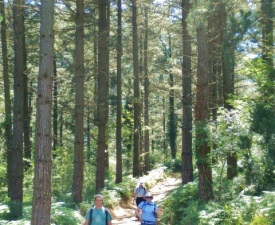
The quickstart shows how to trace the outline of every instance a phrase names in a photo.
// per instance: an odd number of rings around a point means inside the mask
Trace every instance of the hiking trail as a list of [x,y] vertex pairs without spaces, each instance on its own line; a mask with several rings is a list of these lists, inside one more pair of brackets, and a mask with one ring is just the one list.
[[[127,204],[124,206],[120,206],[115,208],[115,209],[112,213],[113,217],[112,224],[115,225],[140,225],[140,223],[135,216],[135,210],[136,206],[133,202],[132,204]],[[153,187],[149,189],[149,192],[152,193],[153,197],[153,201],[157,203],[158,205],[159,206],[159,204],[165,197],[168,193],[170,191],[178,187],[181,182],[181,179],[177,177],[168,177],[162,181],[158,183]],[[161,208],[159,207],[159,211],[161,211]]]

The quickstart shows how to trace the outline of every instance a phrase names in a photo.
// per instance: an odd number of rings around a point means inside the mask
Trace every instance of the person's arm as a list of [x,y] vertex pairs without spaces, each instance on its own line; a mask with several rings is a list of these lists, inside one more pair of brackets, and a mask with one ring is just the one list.
[[138,206],[135,211],[136,215],[140,222],[141,220],[142,222],[141,215],[141,210]]
[[136,193],[136,189],[135,187],[133,194],[133,198],[136,199],[137,195]]
[[158,206],[156,205],[154,210],[154,214],[156,219],[156,225],[158,225]]
[[90,215],[91,209],[89,209],[86,214],[84,224],[82,225],[89,225],[90,219]]
[[111,223],[112,220],[112,217],[110,213],[110,211],[108,211],[107,220],[108,220],[107,224],[110,225],[112,225],[112,221]]

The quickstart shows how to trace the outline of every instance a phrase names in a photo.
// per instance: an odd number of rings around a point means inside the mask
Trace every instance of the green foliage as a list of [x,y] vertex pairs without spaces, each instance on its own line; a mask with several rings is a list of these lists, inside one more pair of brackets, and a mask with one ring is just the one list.
[[178,224],[176,225],[193,224],[198,224],[198,214],[199,208],[198,195],[197,182],[192,182],[194,183],[189,183],[183,186],[181,186],[173,191],[171,193],[164,201],[161,205],[163,212],[161,218],[161,224],[171,225]]
[[119,194],[121,201],[125,202],[129,201],[132,197],[135,186],[134,180],[129,178],[130,177],[126,177],[123,181],[124,182],[118,183],[120,184],[115,185],[114,190]]
[[54,157],[53,162],[53,166],[52,175],[53,177],[52,182],[52,186],[53,194],[56,200],[56,201],[63,200],[68,197],[68,193],[72,192],[71,191],[71,185],[73,170],[73,158],[72,149],[74,148],[57,148],[55,152],[56,157]]
[[264,104],[260,103],[259,103],[255,105],[252,115],[252,123],[251,127],[252,131],[253,131],[262,135],[265,137],[265,140],[267,144],[269,143],[270,139],[275,132],[275,126],[274,109],[271,108]]
[[177,159],[172,159],[166,162],[165,163],[164,165],[173,172],[181,172],[182,170],[182,163],[181,159],[175,158]]
[[74,209],[71,209],[56,205],[57,206],[53,206],[51,214],[52,214],[51,219],[51,224],[60,225],[69,225],[67,224],[74,225],[78,225],[82,223],[84,219],[76,214]]
[[7,195],[6,179],[6,163],[2,162],[2,158],[3,159],[1,156],[0,163],[0,184],[1,182],[0,191],[0,202],[3,202],[8,200],[7,196],[6,193]]
[[204,224],[223,225],[223,224],[230,225],[255,224],[259,224],[266,225],[274,223],[274,211],[275,205],[274,200],[275,196],[273,192],[264,193],[264,195],[260,197],[256,196],[245,195],[245,191],[243,191],[234,199],[225,203],[217,202],[209,202],[206,206],[205,204],[205,209],[200,212],[200,225]]

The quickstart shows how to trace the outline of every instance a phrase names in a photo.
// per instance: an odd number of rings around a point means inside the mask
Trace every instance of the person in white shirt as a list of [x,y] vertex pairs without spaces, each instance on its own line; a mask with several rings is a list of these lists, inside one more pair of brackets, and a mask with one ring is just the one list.
[[134,198],[137,206],[143,201],[145,200],[145,196],[147,192],[147,190],[144,185],[144,182],[142,181],[140,181],[138,186],[134,189]]

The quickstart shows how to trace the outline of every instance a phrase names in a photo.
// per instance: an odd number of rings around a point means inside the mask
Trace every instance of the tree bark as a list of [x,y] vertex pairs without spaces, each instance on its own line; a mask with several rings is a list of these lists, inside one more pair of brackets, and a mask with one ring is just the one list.
[[109,0],[103,0],[99,2],[99,19],[98,52],[98,97],[97,95],[98,101],[97,121],[98,129],[98,143],[97,158],[96,181],[96,190],[97,192],[104,187],[105,174],[106,164],[107,166],[105,150],[107,152],[107,143],[106,130],[107,126],[109,109],[108,107],[109,85],[109,60],[108,39],[109,29],[108,8]]
[[76,203],[81,203],[83,199],[82,193],[83,191],[84,167],[84,0],[77,0],[76,5],[77,9],[76,16],[76,30],[75,37],[76,35],[75,50],[75,85],[75,132],[74,155],[74,169],[73,176],[72,191],[73,201]]
[[11,181],[11,199],[12,203],[10,208],[11,216],[17,218],[22,216],[23,187],[23,121],[24,117],[23,113],[24,91],[23,83],[24,63],[24,46],[23,13],[23,0],[15,0],[13,7],[13,17],[14,39],[14,51],[15,56],[14,61],[14,98],[13,121],[12,151]]
[[273,0],[261,0],[261,14],[262,36],[262,56],[263,60],[267,62],[269,66],[274,67],[273,59],[274,53],[273,55],[274,50],[273,48],[274,44],[273,31],[274,9]]
[[[23,99],[24,99],[23,105],[24,117],[23,127],[24,133],[24,156],[26,160],[25,160],[24,164],[25,170],[28,170],[31,166],[31,138],[30,140],[31,134],[30,126],[31,116],[31,101],[28,100],[31,96],[29,92],[29,80],[27,72],[27,54],[26,47],[25,36],[24,34],[23,44],[23,61],[24,65],[23,80],[23,91],[24,95]],[[24,33],[25,35],[25,31],[24,14],[23,16],[23,35]]]
[[133,43],[132,41],[133,49],[133,60],[134,82],[134,96],[133,100],[134,110],[134,136],[133,157],[133,176],[135,177],[139,177],[140,175],[140,160],[139,147],[139,143],[140,135],[139,137],[140,125],[140,100],[139,79],[139,66],[138,45],[138,41],[137,20],[137,0],[132,0],[132,15],[133,37]]
[[7,30],[6,17],[5,6],[4,2],[0,2],[0,13],[3,17],[1,23],[1,36],[3,68],[4,93],[5,103],[5,124],[4,122],[5,130],[5,141],[7,152],[7,171],[8,191],[8,195],[10,198],[10,193],[11,185],[10,180],[11,174],[11,169],[12,147],[12,129],[11,108],[11,101],[10,90],[9,69],[8,51],[7,36]]
[[117,3],[118,14],[117,17],[118,20],[117,25],[117,107],[116,128],[116,183],[118,183],[122,182],[122,78],[121,76],[122,70],[121,62],[122,54],[122,5],[121,0],[118,0]]
[[210,151],[210,147],[208,146],[207,129],[207,123],[209,115],[209,81],[208,62],[208,58],[206,34],[206,30],[203,25],[199,25],[197,29],[198,56],[198,69],[197,74],[196,95],[195,114],[196,136],[196,144],[197,162],[199,173],[199,198],[203,201],[207,201],[213,199],[212,182],[212,173]]
[[10,88],[9,73],[8,53],[7,34],[7,30],[6,19],[5,6],[4,1],[0,1],[0,13],[3,17],[1,23],[1,40],[2,52],[3,74],[4,89],[5,109],[5,124],[4,122],[5,130],[5,140],[7,156],[7,173],[8,193],[9,198],[12,184],[10,178],[12,174],[11,175],[12,146],[12,131],[11,104]]
[[[235,42],[228,44],[224,44],[223,53],[223,93],[224,107],[229,111],[233,109],[233,107],[229,100],[234,93],[234,84],[235,62],[235,58],[234,54],[236,47],[237,42]],[[232,149],[230,153],[227,154],[227,177],[228,179],[232,179],[237,176],[237,155],[234,149]]]
[[148,173],[150,169],[150,144],[149,125],[149,86],[150,84],[148,72],[148,8],[149,7],[145,6],[145,16],[144,20],[145,24],[144,32],[145,30],[144,45],[144,127],[145,125],[144,134],[144,150],[145,154],[144,161],[145,167],[144,169],[146,173]]
[[182,53],[183,57],[182,62],[183,60],[182,67],[182,109],[183,107],[182,116],[182,184],[185,184],[189,182],[193,181],[192,145],[192,91],[191,84],[192,86],[191,63],[191,37],[189,34],[187,26],[187,19],[190,9],[190,0],[182,0],[182,38],[183,46]]
[[51,202],[52,192],[51,177],[52,161],[51,159],[52,129],[51,125],[52,101],[53,72],[54,52],[53,44],[54,40],[53,30],[54,16],[54,0],[41,0],[41,6],[40,19],[41,23],[40,28],[40,57],[38,81],[37,105],[36,124],[35,158],[34,185],[33,203],[31,225],[50,225],[51,217]]
[[53,86],[53,157],[55,157],[55,153],[54,153],[58,145],[58,87],[57,74],[56,61],[56,57],[54,57],[54,69]]
[[[169,137],[169,141],[171,153],[172,160],[176,158],[177,148],[176,144],[177,134],[177,126],[175,110],[175,100],[174,79],[174,75],[170,70],[169,73],[169,116],[168,123]],[[169,34],[169,46],[167,50],[167,58],[168,56],[170,61],[172,57],[172,50],[171,37]]]

